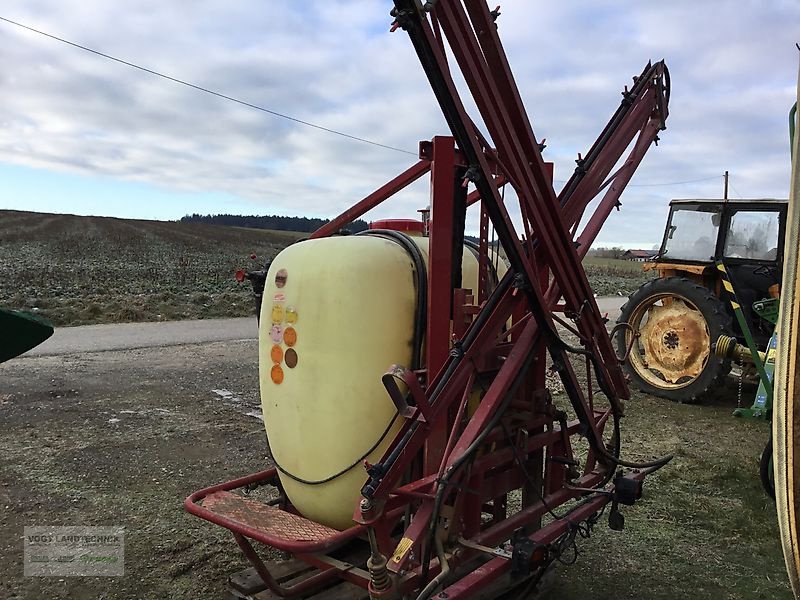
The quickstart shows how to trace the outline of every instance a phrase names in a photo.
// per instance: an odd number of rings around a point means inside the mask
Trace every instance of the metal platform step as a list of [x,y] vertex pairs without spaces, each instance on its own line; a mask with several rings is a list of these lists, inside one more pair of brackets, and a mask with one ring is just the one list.
[[201,504],[207,510],[240,524],[257,530],[268,536],[280,539],[286,542],[321,542],[340,536],[341,532],[303,517],[243,496],[226,491],[218,491],[205,497]]

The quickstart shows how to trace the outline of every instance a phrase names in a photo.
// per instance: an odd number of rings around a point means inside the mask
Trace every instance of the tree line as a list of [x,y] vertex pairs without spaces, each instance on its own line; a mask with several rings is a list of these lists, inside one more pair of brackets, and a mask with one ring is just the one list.
[[[198,223],[284,231],[307,232],[312,232],[330,221],[327,219],[313,218],[292,216],[266,215],[261,216],[253,215],[248,216],[227,214],[205,215],[196,213],[180,218],[181,223]],[[345,227],[353,234],[368,228],[368,223],[360,219],[350,223]]]

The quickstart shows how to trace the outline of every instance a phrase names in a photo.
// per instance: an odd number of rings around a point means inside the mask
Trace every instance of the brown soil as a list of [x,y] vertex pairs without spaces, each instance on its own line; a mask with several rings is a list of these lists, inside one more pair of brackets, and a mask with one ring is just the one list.
[[[219,598],[223,593],[226,576],[246,566],[229,533],[184,512],[181,501],[193,490],[270,467],[263,422],[244,413],[257,408],[257,344],[253,341],[53,357],[15,359],[1,367],[0,420],[4,434],[0,438],[0,587],[0,598]],[[27,525],[120,525],[125,527],[125,577],[87,578],[22,577],[22,528]],[[229,389],[240,401],[224,400],[211,389]]]
[[[227,576],[247,566],[229,532],[186,513],[181,502],[194,490],[269,467],[269,452],[262,422],[245,413],[258,408],[256,342],[245,341],[64,356],[17,358],[0,367],[0,599],[100,598],[111,599],[166,598],[211,599],[223,596]],[[635,461],[674,452],[674,462],[647,480],[644,499],[634,507],[625,507],[626,532],[611,532],[602,519],[589,540],[581,540],[577,565],[557,568],[549,599],[572,600],[583,598],[717,598],[762,599],[791,598],[780,551],[774,505],[763,493],[758,479],[758,457],[769,432],[767,423],[734,419],[730,414],[736,403],[735,384],[715,403],[703,406],[678,405],[638,394],[628,403],[623,426],[624,456]],[[25,525],[123,525],[126,529],[125,576],[100,578],[23,578],[22,536]],[[214,389],[228,389],[238,400],[221,398]]]

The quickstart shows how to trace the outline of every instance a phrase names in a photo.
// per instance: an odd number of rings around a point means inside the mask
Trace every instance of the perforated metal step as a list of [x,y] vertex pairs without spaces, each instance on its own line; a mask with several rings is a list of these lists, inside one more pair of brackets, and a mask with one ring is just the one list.
[[315,522],[300,516],[243,496],[225,491],[219,491],[206,496],[200,504],[209,511],[243,525],[257,530],[268,536],[283,540],[287,542],[322,542],[338,536],[342,533],[337,530]]

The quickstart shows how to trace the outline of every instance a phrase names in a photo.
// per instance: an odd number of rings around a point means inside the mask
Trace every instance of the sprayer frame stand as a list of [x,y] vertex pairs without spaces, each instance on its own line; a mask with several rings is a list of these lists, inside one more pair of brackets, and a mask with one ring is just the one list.
[[[632,504],[640,495],[644,476],[670,459],[635,466],[620,459],[619,421],[628,391],[602,317],[580,262],[666,120],[670,78],[663,62],[647,65],[630,90],[626,88],[619,108],[558,196],[552,188],[552,171],[543,160],[497,34],[497,11],[489,12],[484,0],[443,0],[422,6],[414,0],[395,0],[394,27],[407,31],[453,134],[420,144],[420,161],[313,234],[312,238],[328,237],[430,171],[431,186],[427,277],[417,272],[418,284],[427,284],[423,361],[418,365],[387,365],[387,373],[363,375],[381,378],[405,423],[379,462],[367,466],[360,504],[354,507],[354,526],[342,533],[302,518],[282,493],[275,469],[195,492],[184,503],[190,512],[229,529],[271,593],[296,598],[344,579],[368,591],[371,598],[446,597],[450,600],[475,598],[506,575],[521,581],[537,576],[574,546],[577,535],[585,535],[610,502],[609,524],[622,529],[618,504]],[[256,554],[249,539],[283,550],[318,570],[298,588],[284,589]],[[460,268],[467,206],[479,202],[478,290],[462,289]],[[492,139],[491,145],[466,113],[445,58],[444,44],[448,42]],[[546,388],[547,354],[563,385],[572,419],[554,403]],[[260,503],[232,491],[270,482],[279,492],[272,504]],[[335,554],[355,539],[368,549],[369,557],[355,564]],[[497,282],[490,227],[508,259],[509,271]],[[508,214],[511,203],[518,203],[523,227],[518,234]],[[579,234],[577,228],[590,202],[604,192]],[[571,362],[576,357],[587,381],[580,383]],[[578,436],[586,440],[584,453],[572,446]],[[507,183],[514,191],[512,200],[498,190]],[[578,342],[566,343],[560,335],[567,330]],[[595,405],[597,390],[606,398]],[[622,466],[639,467],[623,474]]]

